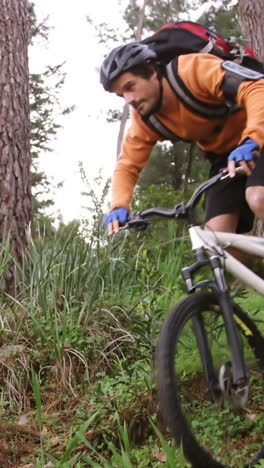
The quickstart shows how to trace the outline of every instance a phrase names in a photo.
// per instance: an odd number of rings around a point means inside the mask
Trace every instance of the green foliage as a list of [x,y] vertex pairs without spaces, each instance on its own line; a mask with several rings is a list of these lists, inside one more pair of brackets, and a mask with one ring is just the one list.
[[179,193],[177,193],[173,190],[166,184],[154,185],[156,184],[151,184],[146,188],[140,190],[138,194],[135,195],[132,204],[133,210],[140,211],[152,207],[157,206],[161,206],[171,208],[176,205],[179,200]]
[[[160,0],[152,0],[147,2],[143,28],[143,35],[144,37],[151,34],[167,23],[174,23],[182,19],[182,14],[189,16],[189,12],[192,7],[194,9],[200,5],[200,0],[169,0],[165,2]],[[129,1],[122,13],[123,22],[122,26],[117,30],[112,27],[111,23],[105,23],[105,22],[95,25],[90,17],[87,18],[88,23],[94,27],[100,43],[106,44],[106,50],[113,47],[116,43],[127,42],[135,39],[135,38],[141,6],[137,0],[129,0]]]
[[46,40],[48,39],[49,28],[47,25],[47,18],[46,18],[42,21],[39,23],[36,16],[35,10],[35,6],[33,2],[29,2],[28,5],[28,9],[29,31],[29,44],[33,44],[34,41],[36,37],[40,37]]
[[[183,142],[179,142],[173,145],[167,144],[157,145],[152,152],[147,165],[140,174],[138,185],[140,189],[146,189],[148,186],[156,184],[159,188],[161,184],[165,184],[175,191],[184,191],[186,187],[202,180],[207,176],[208,168],[208,164],[205,159],[201,154],[199,149],[197,146],[191,147],[190,145]],[[192,157],[191,167],[191,171],[188,170],[189,157]]]
[[[34,441],[38,433],[38,443],[25,455],[24,447],[20,454],[17,442],[14,447],[9,443],[10,466],[31,464],[42,467],[49,462],[53,466],[72,466],[117,467],[137,466],[157,468],[161,466],[173,467],[186,466],[181,449],[175,449],[160,420],[157,408],[155,362],[155,349],[164,315],[183,294],[181,268],[190,255],[189,243],[184,238],[184,231],[172,223],[153,224],[147,232],[121,234],[112,239],[107,238],[101,225],[98,231],[99,220],[94,219],[95,227],[91,223],[83,238],[78,223],[61,227],[46,238],[43,234],[29,239],[29,248],[20,272],[19,293],[16,298],[0,296],[1,314],[1,385],[0,412],[3,423],[17,420],[18,410],[27,420],[27,427],[34,429]],[[205,398],[194,403],[193,424],[208,442],[210,434],[206,427],[214,422],[217,431],[221,421],[211,409],[211,402]],[[89,200],[101,219],[107,188],[98,191],[99,176],[94,188],[89,184]],[[187,357],[185,352],[180,366],[184,371],[188,365],[192,371],[191,378],[195,377],[197,355],[190,351]],[[260,310],[253,316],[257,321],[261,319],[262,308],[255,295],[239,298],[250,307],[254,296],[254,305]],[[237,428],[248,430],[250,422],[245,426],[235,415],[230,420],[230,434]],[[4,269],[9,250],[2,248],[2,263]],[[253,402],[257,409],[261,404],[261,390]],[[260,415],[256,419],[259,428],[263,433],[263,421]],[[220,442],[214,446],[216,454],[220,447]],[[234,459],[239,456],[234,446]],[[185,371],[184,381],[190,378]],[[11,438],[9,429],[7,440]]]
[[260,461],[254,466],[261,468],[264,468],[264,460]]
[[152,152],[152,153],[147,165],[140,174],[139,185],[142,189],[154,184],[166,184],[175,190],[180,189],[182,182],[182,174],[186,165],[186,151],[183,145],[157,145]]
[[122,113],[121,110],[114,109],[110,109],[107,114],[107,122],[112,123],[120,121],[122,117]]
[[97,244],[99,249],[100,243],[100,239],[104,232],[103,224],[104,214],[106,207],[106,199],[108,195],[109,191],[110,183],[110,177],[105,182],[103,179],[102,170],[99,171],[98,176],[94,178],[93,183],[90,183],[87,177],[83,163],[79,163],[79,168],[82,181],[86,186],[88,191],[83,191],[82,194],[87,200],[85,207],[87,211],[88,215],[86,219],[82,223],[82,232],[84,236],[93,237],[97,239]]
[[[108,426],[105,433],[108,438],[103,444],[102,450],[107,450],[108,442],[113,461],[112,467],[128,462],[127,445],[120,451],[116,448],[116,429],[119,421],[110,419],[114,409],[124,415],[133,406],[134,417],[130,420],[128,430],[140,437],[145,437],[145,427],[144,404],[152,393],[154,384],[153,367],[155,345],[165,307],[170,301],[176,290],[165,287],[164,269],[167,263],[158,246],[147,252],[144,248],[144,239],[137,239],[137,235],[123,236],[107,244],[102,233],[99,240],[93,235],[83,240],[74,224],[72,235],[61,227],[59,232],[49,236],[47,240],[42,237],[30,239],[28,252],[21,270],[20,298],[9,298],[7,302],[1,297],[2,325],[1,331],[2,345],[6,352],[1,354],[0,359],[5,370],[2,374],[5,384],[2,394],[4,399],[8,397],[9,387],[13,388],[13,400],[9,398],[9,404],[2,407],[1,413],[6,420],[13,407],[26,408],[27,402],[26,392],[34,391],[37,411],[37,419],[41,437],[41,428],[47,428],[47,417],[40,393],[54,392],[60,398],[76,397],[82,391],[91,399],[89,403],[95,410],[100,409],[100,419],[105,418],[114,425],[111,438]],[[45,438],[36,459],[37,466],[43,466],[43,458],[69,467],[73,459],[85,460],[84,452],[79,453],[77,446],[86,443],[83,431],[83,420],[74,438],[68,435],[65,441],[65,453],[49,454],[49,442]],[[140,459],[141,455],[131,445],[131,460]],[[142,405],[138,408],[137,399],[139,394],[143,396]],[[122,421],[123,431],[119,437],[126,437],[125,425]],[[87,392],[87,385],[95,385],[96,390],[91,388],[91,393]],[[97,452],[92,460],[101,459]],[[79,424],[80,415],[72,424]],[[79,403],[85,406],[85,398]],[[34,370],[29,372],[31,365]]]
[[[165,24],[172,23],[172,24],[180,20],[183,13],[188,13],[191,5],[194,9],[199,2],[182,0],[169,0],[165,2],[160,0],[152,0],[147,3],[144,22],[144,37],[157,30]],[[132,37],[135,37],[136,27],[137,27],[140,8],[136,0],[130,0],[126,9],[125,9],[123,17],[130,30],[132,31]]]
[[166,455],[166,466],[169,468],[176,468],[176,466],[179,468],[187,468],[191,466],[186,460],[183,453],[182,447],[179,448],[181,449],[177,449],[174,442],[170,445],[165,439],[163,435],[159,430],[157,426],[150,420],[150,422],[161,443],[163,450]]
[[51,140],[53,139],[61,125],[54,121],[54,115],[55,109],[59,110],[62,115],[72,112],[73,108],[60,109],[60,106],[58,97],[65,80],[65,74],[62,70],[64,64],[63,63],[53,67],[49,66],[42,74],[30,74],[30,93],[31,113],[32,133],[31,131],[32,150],[33,162],[39,156],[40,152],[47,151],[51,151],[50,144]]
[[211,5],[203,14],[198,20],[203,25],[214,30],[220,34],[226,37],[241,37],[241,31],[238,19],[238,2],[233,3],[228,0],[224,0],[221,4],[221,6]]

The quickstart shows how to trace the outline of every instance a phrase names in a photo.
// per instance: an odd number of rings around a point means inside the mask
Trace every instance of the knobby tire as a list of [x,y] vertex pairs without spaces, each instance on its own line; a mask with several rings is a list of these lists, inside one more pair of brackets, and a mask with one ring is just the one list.
[[[196,438],[195,434],[187,420],[184,412],[182,406],[180,383],[176,376],[177,370],[177,350],[181,340],[181,333],[195,314],[200,313],[212,313],[216,314],[217,320],[221,315],[216,295],[208,292],[197,292],[184,299],[175,306],[167,318],[162,329],[159,339],[157,355],[159,398],[161,410],[164,420],[170,431],[178,446],[182,447],[185,456],[192,465],[193,468],[218,468],[230,466],[229,464],[223,464],[223,460],[216,457],[199,444]],[[255,323],[238,305],[234,304],[234,311],[236,318],[236,322],[241,335],[246,336],[246,340],[255,356],[258,368],[263,379],[264,371],[264,339],[261,335]],[[254,466],[250,464],[244,463],[244,466]],[[263,446],[262,448],[259,453],[263,453]]]

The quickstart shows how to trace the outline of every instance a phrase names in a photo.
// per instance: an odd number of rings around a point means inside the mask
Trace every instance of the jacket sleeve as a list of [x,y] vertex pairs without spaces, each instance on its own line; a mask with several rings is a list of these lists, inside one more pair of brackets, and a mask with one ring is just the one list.
[[137,183],[140,171],[145,167],[155,143],[162,139],[145,124],[143,122],[140,116],[133,110],[131,124],[122,144],[122,149],[115,168],[112,179],[112,193],[111,210],[119,206],[123,206],[129,210],[135,184]]
[[247,138],[251,138],[259,144],[260,150],[264,145],[264,78],[256,81],[243,81],[240,85],[238,91],[237,100],[238,104],[246,109],[247,115],[247,120],[245,129],[244,129],[240,143],[241,143]]

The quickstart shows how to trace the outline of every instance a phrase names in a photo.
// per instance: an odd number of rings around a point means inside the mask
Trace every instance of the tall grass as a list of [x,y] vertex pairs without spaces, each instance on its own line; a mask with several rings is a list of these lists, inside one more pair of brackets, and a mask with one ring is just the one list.
[[[184,239],[177,238],[178,234],[174,225],[168,224],[166,236],[153,236],[151,232],[123,234],[111,240],[106,238],[100,226],[88,238],[59,231],[54,233],[53,238],[29,238],[28,251],[20,268],[18,296],[12,297],[0,296],[1,311],[0,320],[2,346],[0,352],[2,394],[0,402],[1,417],[6,421],[18,411],[33,411],[40,437],[40,447],[35,463],[42,468],[48,460],[56,466],[81,466],[89,461],[90,466],[133,466],[134,459],[142,460],[142,466],[149,466],[144,457],[153,458],[151,449],[146,453],[136,453],[131,441],[151,435],[166,454],[166,467],[185,466],[181,452],[177,451],[177,464],[174,464],[175,448],[168,443],[157,428],[149,424],[148,417],[156,413],[155,400],[155,379],[154,366],[156,342],[164,316],[172,305],[184,292],[180,272],[183,262],[189,255],[189,246]],[[60,408],[57,425],[61,425],[61,414],[70,421],[60,447],[56,452],[43,436],[43,429],[47,430],[47,402]],[[8,262],[8,249],[1,249],[3,269]],[[152,466],[160,466],[157,460]]]
[[29,247],[20,270],[19,296],[2,300],[2,333],[4,346],[22,346],[23,355],[27,355],[27,363],[20,369],[21,377],[20,386],[23,387],[23,380],[29,384],[28,362],[33,361],[34,369],[45,379],[47,375],[56,375],[61,385],[76,395],[75,387],[81,382],[77,375],[80,370],[88,383],[93,381],[98,371],[111,371],[117,365],[122,367],[135,358],[147,359],[152,364],[157,334],[159,330],[161,319],[171,301],[172,296],[178,294],[175,290],[175,280],[179,275],[183,250],[181,246],[176,250],[174,241],[165,249],[162,243],[150,241],[148,237],[139,238],[136,234],[121,236],[107,243],[102,232],[98,248],[98,236],[86,239],[78,235],[70,235],[61,233],[54,233],[53,239],[37,238],[29,238]]
[[[60,230],[51,237],[28,237],[28,248],[21,266],[17,265],[19,272],[16,297],[0,296],[1,311],[0,320],[2,346],[0,352],[2,394],[0,408],[4,420],[8,421],[13,411],[26,412],[31,408],[34,399],[41,444],[39,455],[34,459],[38,466],[43,466],[47,453],[42,433],[45,422],[45,401],[74,399],[76,407],[85,400],[88,387],[96,389],[94,404],[101,408],[101,417],[109,417],[112,411],[126,407],[128,398],[138,412],[136,400],[139,394],[152,394],[154,352],[162,318],[177,291],[173,285],[179,275],[182,252],[174,247],[179,245],[173,241],[169,246],[152,239],[150,234],[142,235],[135,234],[121,235],[112,240],[106,239],[104,232],[98,230],[87,238]],[[85,444],[82,430],[87,431],[91,422],[90,415],[85,412],[86,425],[77,418],[80,430],[73,439],[68,435],[61,466],[67,466],[76,454],[78,444]],[[128,467],[127,446],[123,450],[112,455]],[[5,269],[9,256],[8,248],[3,247],[2,264]],[[124,423],[112,420],[113,426],[112,444],[115,439],[115,426]],[[100,389],[100,376],[108,376],[104,384],[105,388]],[[135,428],[144,419],[135,415]],[[118,395],[112,402],[108,395],[114,393]],[[129,388],[127,396],[122,390]],[[56,454],[52,461],[60,460]],[[122,425],[124,438],[126,429]],[[115,445],[111,445],[113,453]],[[129,431],[134,430],[130,425]]]

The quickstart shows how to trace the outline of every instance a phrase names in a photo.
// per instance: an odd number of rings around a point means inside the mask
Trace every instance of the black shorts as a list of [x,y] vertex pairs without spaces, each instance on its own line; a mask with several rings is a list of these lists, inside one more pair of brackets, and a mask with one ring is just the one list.
[[[239,213],[239,221],[237,231],[239,233],[243,233],[248,232],[252,229],[254,220],[254,214],[250,209],[245,199],[245,191],[247,187],[260,185],[264,186],[264,148],[261,153],[261,157],[256,162],[256,166],[250,176],[240,176],[234,179],[227,179],[209,189],[206,194],[206,221],[208,221],[212,218],[219,215],[231,213]],[[227,158],[230,153],[220,156],[209,153],[207,156],[211,164],[210,177],[218,173],[221,168],[225,168],[227,165]]]

